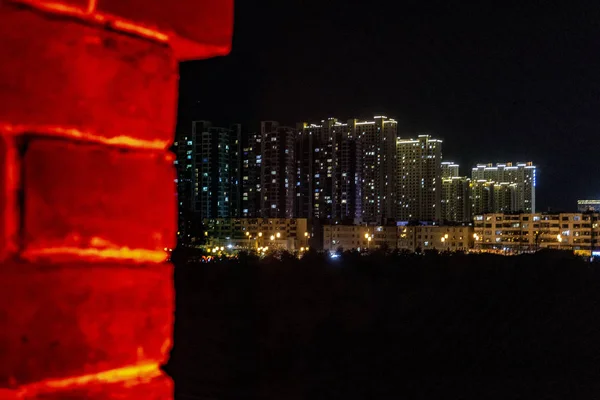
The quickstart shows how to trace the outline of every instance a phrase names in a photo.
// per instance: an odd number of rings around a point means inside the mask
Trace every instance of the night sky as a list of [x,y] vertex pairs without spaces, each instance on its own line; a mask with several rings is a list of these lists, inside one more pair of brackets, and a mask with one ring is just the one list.
[[241,122],[256,130],[260,120],[270,119],[294,126],[299,121],[312,121],[334,116],[343,119],[353,117],[368,118],[381,113],[398,120],[401,138],[427,132],[444,140],[443,159],[461,163],[461,174],[470,176],[470,167],[477,162],[534,161],[538,167],[537,210],[574,210],[578,198],[600,198],[600,6],[596,0],[585,3],[567,2],[560,8],[542,1],[503,2],[501,8],[468,5],[463,2],[428,3],[424,2],[327,0],[281,0],[277,1],[237,0],[233,51],[228,57],[181,64],[179,131],[189,131],[192,119],[207,119],[219,124]]

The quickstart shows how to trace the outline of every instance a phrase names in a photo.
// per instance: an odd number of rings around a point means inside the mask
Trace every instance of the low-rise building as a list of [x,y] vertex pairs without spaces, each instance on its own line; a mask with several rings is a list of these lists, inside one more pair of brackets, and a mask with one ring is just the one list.
[[204,234],[208,246],[224,247],[251,250],[266,247],[273,250],[277,249],[291,251],[295,251],[308,246],[309,234],[307,230],[307,220],[300,218],[295,219],[279,218],[236,218],[232,219],[205,219],[203,222],[205,230]]
[[324,227],[324,235],[323,246],[324,250],[349,250],[353,249],[370,250],[385,248],[392,250],[397,249],[411,252],[428,250],[449,251],[466,251],[473,247],[473,226],[441,226],[437,225],[417,226],[372,226],[350,225],[332,225]]
[[446,251],[454,252],[459,251],[467,251],[472,248],[474,243],[473,234],[473,227],[465,224],[458,226],[431,225],[419,226],[402,226],[398,227],[398,249],[413,252],[420,252],[429,250]]
[[507,253],[517,253],[534,251],[545,248],[571,250],[578,254],[589,255],[597,248],[600,231],[598,220],[600,213],[546,213],[524,214],[483,214],[475,217],[474,226],[475,250],[492,251]]
[[323,228],[323,249],[327,251],[348,250],[371,250],[384,248],[391,249],[395,249],[397,244],[397,226],[378,226],[356,225],[344,225],[336,224],[334,225],[325,225]]
[[581,212],[600,212],[600,200],[578,200],[578,211]]

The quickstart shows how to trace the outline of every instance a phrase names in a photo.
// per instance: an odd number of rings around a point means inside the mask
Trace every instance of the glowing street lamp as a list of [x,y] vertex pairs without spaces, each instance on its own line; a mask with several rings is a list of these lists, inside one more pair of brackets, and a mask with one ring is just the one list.
[[262,231],[261,233],[260,231],[258,234],[259,237],[262,237],[263,235]]
[[277,239],[278,238],[282,237],[281,236],[281,235],[278,231],[276,234]]
[[270,237],[270,240],[274,240],[275,238],[274,234],[273,236],[272,234]]

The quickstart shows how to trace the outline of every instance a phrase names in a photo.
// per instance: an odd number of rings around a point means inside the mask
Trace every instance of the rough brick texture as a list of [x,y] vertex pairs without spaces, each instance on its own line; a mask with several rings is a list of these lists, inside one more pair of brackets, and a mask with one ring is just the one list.
[[49,390],[39,386],[30,390],[25,390],[23,394],[24,395],[18,399],[33,400],[112,400],[116,399],[123,400],[168,400],[173,398],[173,385],[170,379],[162,373],[161,375],[149,380],[143,380],[138,383],[129,381],[125,382],[96,384],[90,384],[79,387],[71,387],[60,390]]
[[163,153],[128,151],[55,140],[32,140],[27,149],[24,160],[24,225],[25,229],[24,238],[25,253],[37,251],[41,249],[66,247],[75,248],[123,248],[162,251],[165,247],[174,248],[176,237],[176,199],[175,172],[172,159]]
[[172,139],[176,113],[177,65],[170,48],[161,44],[61,18],[48,18],[43,13],[19,8],[0,1],[0,14],[4,14],[0,28],[0,48],[2,52],[2,75],[11,78],[2,80],[0,87],[0,104],[7,105],[0,108],[0,129],[2,124],[70,128],[109,139],[124,136],[139,140],[155,142],[154,147],[167,148]]
[[129,399],[166,400],[172,398],[172,383],[157,366],[165,360],[172,339],[173,297],[171,266],[163,263],[165,247],[174,247],[177,214],[174,165],[167,149],[172,141],[176,109],[177,59],[200,58],[226,54],[230,50],[233,18],[233,0],[193,0],[170,2],[155,0],[0,0],[0,201],[0,399]]
[[170,39],[170,43],[179,59],[205,58],[229,53],[231,46],[231,41],[233,30],[233,0],[174,1],[168,2],[163,1],[133,0],[128,1],[118,0],[98,0],[98,11],[118,15],[126,19],[170,33],[175,33]]
[[[12,307],[0,309],[0,352],[2,359],[0,366],[0,387],[26,384],[43,380],[85,375],[148,361],[164,362],[169,349],[172,330],[173,306],[172,267],[168,264],[156,265],[129,265],[123,264],[89,265],[73,264],[38,266],[11,264],[0,269],[0,304],[10,304]],[[11,289],[18,286],[18,292]]]
[[0,136],[0,262],[6,258],[16,250],[16,233],[18,221],[17,222],[18,215],[16,205],[16,194],[17,165],[16,152],[14,148],[14,142],[10,138]]

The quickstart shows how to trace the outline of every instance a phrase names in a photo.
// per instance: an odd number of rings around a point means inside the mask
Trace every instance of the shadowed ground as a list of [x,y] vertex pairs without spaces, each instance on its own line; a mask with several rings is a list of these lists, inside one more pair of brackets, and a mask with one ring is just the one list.
[[382,399],[393,398],[428,399],[532,399],[596,398],[600,392],[600,267],[561,253],[540,253],[536,255],[509,257],[484,255],[410,256],[373,254],[367,258],[349,253],[334,261],[314,253],[299,261],[291,258],[258,260],[246,257],[239,261],[208,264],[178,264],[176,271],[177,306],[174,348],[168,370],[174,376],[179,398],[224,399]]

